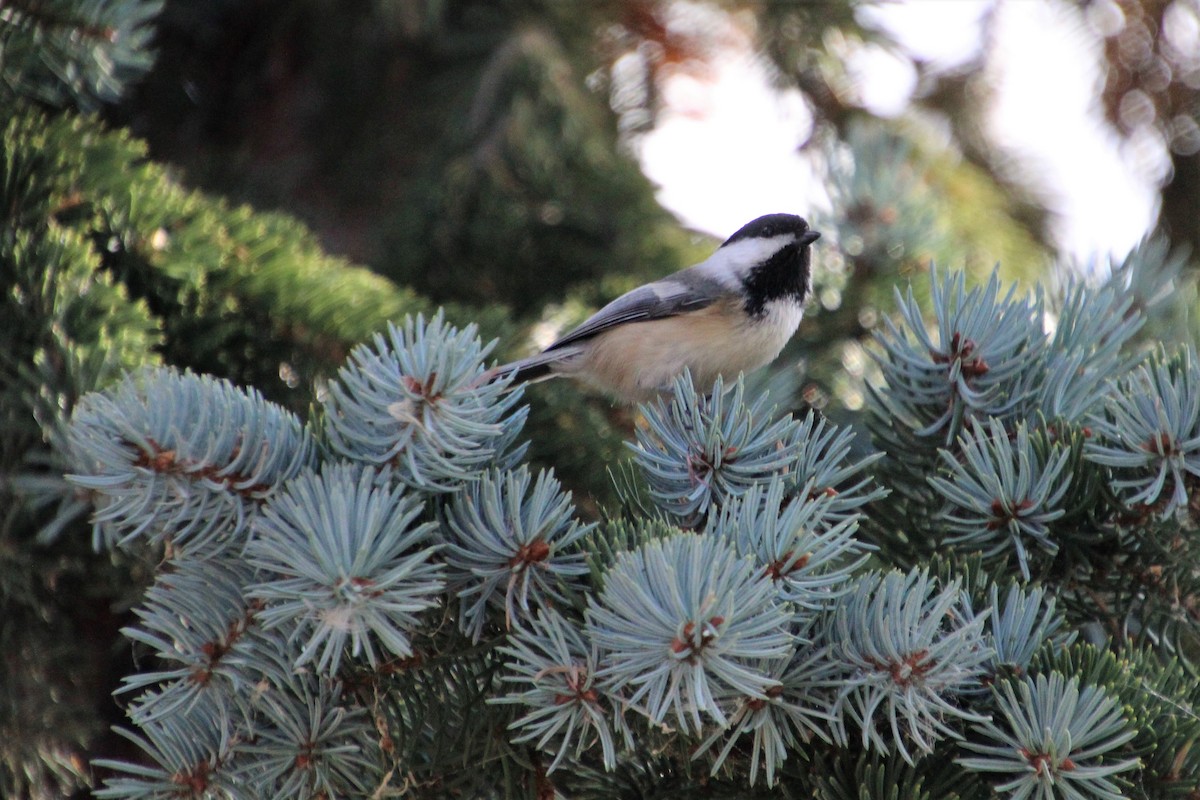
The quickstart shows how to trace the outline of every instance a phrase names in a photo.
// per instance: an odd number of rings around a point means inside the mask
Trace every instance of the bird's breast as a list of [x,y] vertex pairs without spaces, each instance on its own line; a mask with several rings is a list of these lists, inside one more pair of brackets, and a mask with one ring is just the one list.
[[795,332],[802,318],[802,306],[793,300],[778,300],[767,303],[760,314],[750,318],[732,299],[687,314],[656,320],[621,325],[594,338],[569,371],[598,387],[635,403],[651,399],[670,387],[676,376],[689,369],[698,388],[708,387],[720,374],[731,380],[740,372],[752,371],[772,361]]

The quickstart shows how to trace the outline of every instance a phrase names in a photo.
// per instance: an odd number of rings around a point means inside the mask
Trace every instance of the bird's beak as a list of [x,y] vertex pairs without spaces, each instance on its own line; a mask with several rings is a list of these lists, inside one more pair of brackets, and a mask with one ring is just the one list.
[[810,230],[802,233],[798,240],[801,245],[808,245],[820,238],[821,234],[816,231]]

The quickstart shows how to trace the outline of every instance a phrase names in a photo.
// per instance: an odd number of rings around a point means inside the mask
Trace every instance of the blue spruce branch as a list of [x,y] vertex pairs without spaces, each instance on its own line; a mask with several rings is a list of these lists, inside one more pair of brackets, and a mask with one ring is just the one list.
[[232,765],[237,739],[230,721],[218,707],[207,703],[196,703],[182,713],[176,713],[139,725],[140,734],[120,728],[116,731],[139,748],[150,763],[135,763],[103,759],[95,761],[95,765],[116,772],[94,795],[99,798],[119,800],[166,800],[183,796],[198,798],[235,794],[240,785]]
[[1114,376],[1126,372],[1140,357],[1128,350],[1132,340],[1146,321],[1135,307],[1135,297],[1111,281],[1098,287],[1078,278],[1071,278],[1051,299],[1052,307],[1048,313],[1054,327],[1044,354],[1043,375],[1034,405],[1047,420],[1076,422],[1082,420],[1104,401],[1106,383]]
[[762,670],[763,662],[788,661],[795,645],[790,607],[779,598],[773,583],[764,578],[751,559],[739,558],[733,548],[720,538],[682,533],[666,539],[652,541],[629,553],[621,554],[606,575],[603,592],[589,599],[586,632],[599,648],[601,686],[657,724],[665,723],[669,714],[682,732],[700,732],[705,716],[722,726],[728,726],[728,708],[741,697],[764,699],[780,683]]
[[576,759],[599,742],[604,766],[611,770],[616,766],[616,745],[610,720],[613,713],[610,699],[597,684],[598,656],[596,645],[588,643],[582,631],[572,622],[553,610],[542,610],[525,626],[513,632],[499,651],[507,656],[508,673],[502,679],[512,686],[507,693],[488,701],[499,704],[517,704],[530,709],[508,727],[517,733],[514,743],[534,741],[538,748],[555,752],[547,771],[554,772],[570,752]]
[[811,622],[797,635],[797,647],[790,661],[764,659],[757,668],[779,684],[767,689],[765,698],[744,696],[738,700],[726,726],[716,728],[694,751],[693,760],[709,753],[722,738],[725,743],[712,759],[711,775],[716,776],[737,747],[744,748],[748,737],[750,741],[749,766],[749,784],[754,785],[757,781],[761,764],[768,787],[776,785],[778,773],[788,756],[816,737],[830,745],[845,739],[842,722],[836,711],[837,694],[843,683],[840,666],[829,657],[828,646],[814,640]]
[[518,404],[522,391],[488,373],[482,361],[496,344],[482,345],[473,324],[460,331],[447,323],[440,310],[431,320],[407,318],[403,326],[389,325],[387,337],[377,333],[372,346],[360,345],[351,352],[349,360],[329,387],[325,401],[325,430],[331,449],[341,457],[371,464],[393,466],[398,479],[417,490],[429,492],[452,492],[490,467],[515,465],[524,454],[524,446],[513,448],[529,410]]
[[489,608],[503,609],[506,628],[530,617],[531,607],[570,603],[567,593],[579,593],[584,587],[580,579],[589,572],[585,555],[576,544],[594,528],[575,519],[571,498],[549,472],[539,472],[535,482],[526,466],[515,470],[489,472],[457,494],[445,508],[442,529],[450,588],[460,597],[460,627],[477,642],[482,635]]
[[254,725],[248,729],[245,742],[239,745],[233,766],[247,796],[321,800],[333,797],[368,797],[379,788],[384,778],[377,732],[365,706],[346,706],[340,697],[342,688],[336,681],[303,673],[297,673],[259,694],[255,704],[259,715]]
[[1065,470],[1071,454],[1070,449],[1056,444],[1041,448],[1035,447],[1027,425],[1019,422],[1012,437],[999,420],[992,418],[987,424],[972,422],[959,440],[957,452],[941,450],[944,474],[929,477],[929,482],[946,503],[938,518],[945,522],[951,534],[945,541],[948,545],[980,549],[986,558],[1005,564],[1010,554],[1015,554],[1023,579],[1030,580],[1030,546],[1034,546],[1053,557],[1059,546],[1051,531],[1051,524],[1065,515],[1066,510],[1060,505],[1071,487],[1073,473]]
[[[541,788],[600,767],[618,779],[654,763],[655,780],[685,772],[687,756],[701,762],[715,785],[731,776],[828,786],[792,759],[861,759],[855,772],[876,783],[967,748],[952,772],[1000,776],[996,790],[1017,797],[1108,798],[1150,746],[1131,740],[1116,702],[1135,704],[1115,676],[1067,682],[1041,663],[1078,648],[1058,606],[1070,596],[1073,622],[1096,609],[1058,585],[1028,586],[1034,567],[1070,542],[1063,558],[1082,571],[1106,559],[1116,574],[1135,563],[1110,549],[1160,541],[1185,520],[1200,414],[1193,351],[1138,362],[1127,350],[1140,322],[1126,296],[1111,286],[1068,285],[1059,305],[1002,291],[996,278],[971,291],[954,275],[934,280],[936,332],[926,333],[912,294],[881,340],[884,378],[871,420],[888,455],[851,459],[852,432],[816,415],[778,417],[763,397],[748,399],[741,379],[701,395],[685,376],[665,399],[646,407],[626,488],[626,518],[585,525],[552,473],[518,465],[524,411],[511,387],[491,380],[475,330],[412,318],[356,350],[326,394],[321,422],[329,450],[323,453],[297,418],[225,383],[167,371],[143,373],[81,403],[70,430],[81,485],[96,497],[99,533],[108,543],[169,542],[175,546],[126,634],[156,657],[153,667],[125,682],[146,765],[113,764],[106,797],[370,795],[387,787],[389,771],[474,787],[479,776],[446,777],[464,759],[494,758],[510,784],[531,770]],[[893,555],[880,537],[877,554],[857,538],[864,519],[896,515],[896,534],[929,550],[950,544],[948,579],[935,580],[923,566],[863,573],[870,559]],[[1104,481],[1128,503],[1156,504],[1153,524],[1121,517]],[[1023,580],[1002,586],[991,576],[1014,555]],[[981,797],[983,782],[971,777],[953,791]],[[638,759],[648,740],[663,749],[661,759]],[[872,469],[898,489],[886,500]],[[1044,332],[1047,306],[1057,315],[1055,332]],[[1154,625],[1131,611],[1122,625]],[[456,597],[460,632],[447,624]],[[1120,532],[1095,549],[1104,526]],[[1163,696],[1191,696],[1164,684]],[[905,777],[916,796],[933,796]]]
[[1014,683],[1004,682],[995,689],[1000,719],[980,722],[974,727],[981,739],[964,742],[964,748],[980,755],[958,758],[959,764],[979,772],[999,774],[1001,782],[995,785],[996,791],[1016,800],[1035,797],[1050,800],[1124,800],[1119,774],[1138,767],[1138,759],[1119,759],[1116,752],[1137,733],[1126,726],[1118,703],[1096,686],[1081,686],[1078,678],[1068,679],[1056,672]]
[[1033,390],[1030,367],[1036,365],[1046,344],[1042,326],[1043,298],[1018,299],[1015,285],[1002,295],[999,275],[994,272],[985,287],[967,290],[963,273],[951,273],[943,279],[934,268],[932,276],[933,309],[936,319],[936,339],[927,333],[921,309],[910,287],[906,296],[895,290],[902,323],[884,319],[884,332],[877,337],[882,350],[876,357],[887,384],[873,395],[888,419],[920,439],[951,444],[969,419],[1009,418],[1026,403]]
[[752,556],[764,574],[776,583],[780,596],[799,608],[817,610],[827,608],[833,600],[850,590],[850,580],[867,560],[866,547],[854,538],[858,520],[857,515],[846,517],[827,528],[828,519],[837,517],[828,511],[837,498],[810,489],[811,480],[795,498],[789,497],[785,479],[775,477],[767,484],[752,485],[740,498],[722,508],[720,514],[711,518],[705,529],[706,534],[729,539],[739,556]]
[[147,590],[144,602],[133,610],[139,624],[122,629],[128,639],[149,647],[160,667],[137,673],[124,679],[121,692],[151,689],[136,699],[129,713],[132,720],[140,726],[194,705],[202,694],[234,719],[246,716],[248,698],[264,675],[255,637],[257,604],[247,601],[243,592],[254,571],[237,558],[189,559],[171,561],[161,568],[154,584]]
[[77,472],[68,478],[95,498],[95,544],[126,545],[140,537],[156,543],[169,540],[177,551],[208,549],[213,543],[243,544],[250,522],[277,485],[315,463],[315,441],[297,417],[262,398],[256,390],[244,391],[227,382],[166,369],[153,369],[128,377],[108,392],[88,394],[80,400],[71,421],[69,437]]
[[1087,458],[1112,469],[1115,475],[1111,485],[1130,506],[1150,507],[1160,503],[1164,515],[1188,505],[1188,487],[1200,477],[1200,378],[1196,372],[1197,355],[1193,346],[1180,349],[1174,356],[1161,353],[1120,380],[1109,397],[1105,413],[1092,415],[1092,423],[1098,438],[1087,447]]
[[720,377],[706,396],[699,394],[686,374],[676,381],[671,395],[643,408],[647,425],[638,428],[635,459],[649,486],[649,494],[658,507],[683,527],[697,527],[708,513],[715,513],[753,486],[777,477],[788,477],[793,492],[808,484],[808,493],[822,492],[835,499],[825,507],[829,526],[848,517],[883,494],[863,472],[877,457],[869,457],[853,463],[848,461],[853,432],[827,423],[811,410],[801,422],[788,415],[777,417],[765,394],[748,401],[741,378],[728,386]]
[[805,444],[799,437],[796,423],[789,418],[776,419],[764,395],[747,403],[744,385],[740,379],[729,386],[719,377],[707,397],[697,392],[688,375],[677,378],[671,395],[643,408],[647,425],[638,428],[635,460],[646,476],[654,502],[685,526],[697,526],[711,508],[717,508],[753,485],[783,471],[793,462]]
[[1022,588],[1015,583],[1010,585],[1002,603],[997,584],[992,584],[989,589],[989,610],[985,630],[991,654],[987,662],[987,671],[993,681],[1006,676],[1020,676],[1027,672],[1039,650],[1046,647],[1057,651],[1070,646],[1076,638],[1076,631],[1068,629],[1054,597],[1041,588]]
[[950,724],[960,720],[981,722],[985,718],[958,701],[961,695],[978,689],[990,651],[983,634],[983,619],[962,606],[963,599],[957,582],[940,589],[925,571],[914,570],[907,573],[896,571],[869,575],[860,580],[853,593],[842,600],[835,609],[827,636],[832,644],[831,657],[846,668],[836,709],[860,728],[862,747],[888,753],[894,748],[910,764],[917,760],[910,746],[927,754],[942,737],[961,738],[962,733]]
[[246,551],[249,562],[261,570],[258,582],[248,588],[248,595],[267,604],[258,615],[266,629],[285,629],[292,640],[302,644],[294,667],[315,660],[317,669],[326,674],[335,674],[344,654],[364,658],[373,666],[380,662],[378,648],[400,657],[412,656],[411,636],[419,625],[419,613],[437,604],[444,585],[442,566],[430,560],[439,546],[431,540],[434,524],[417,520],[424,508],[419,497],[392,482],[390,473],[354,464],[328,464],[318,473],[306,473],[286,483],[265,508]]

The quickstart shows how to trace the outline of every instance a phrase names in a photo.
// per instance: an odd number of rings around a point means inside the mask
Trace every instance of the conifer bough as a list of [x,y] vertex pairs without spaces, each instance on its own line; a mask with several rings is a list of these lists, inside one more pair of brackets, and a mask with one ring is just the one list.
[[[780,414],[737,379],[697,388],[686,378],[645,410],[617,508],[586,524],[552,473],[522,464],[520,392],[486,381],[488,347],[440,317],[408,319],[353,352],[309,424],[234,385],[168,369],[141,373],[81,402],[70,425],[76,484],[93,495],[98,545],[169,552],[126,634],[147,658],[123,686],[140,763],[113,762],[102,797],[377,796],[404,789],[430,796],[479,786],[482,759],[499,795],[532,788],[607,797],[632,784],[685,793],[746,792],[782,785],[823,798],[860,797],[856,774],[877,787],[951,784],[959,798],[1169,798],[1200,790],[1195,707],[1200,689],[1179,677],[1197,643],[1196,617],[1172,612],[1200,591],[1194,574],[1163,571],[1166,554],[1192,553],[1196,442],[1200,442],[1200,379],[1192,346],[1143,358],[1134,341],[1138,320],[1120,285],[1066,284],[1063,297],[1020,297],[993,277],[978,290],[957,275],[935,276],[931,332],[911,291],[877,342],[883,379],[867,412],[877,451],[862,456],[851,426],[835,426],[818,413]],[[1136,675],[1097,659],[1078,633],[1118,654],[1138,643]],[[1058,329],[1046,333],[1046,305],[1061,309]]]

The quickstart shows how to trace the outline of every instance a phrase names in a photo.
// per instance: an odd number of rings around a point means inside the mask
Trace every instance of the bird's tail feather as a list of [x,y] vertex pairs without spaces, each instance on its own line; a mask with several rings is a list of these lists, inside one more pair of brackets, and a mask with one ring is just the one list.
[[494,368],[493,372],[497,377],[509,376],[512,384],[536,382],[554,377],[558,374],[553,368],[554,364],[563,360],[564,353],[552,351],[541,353]]

